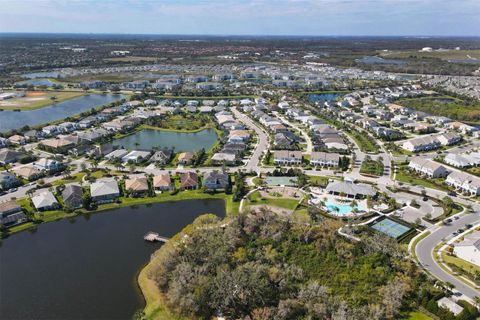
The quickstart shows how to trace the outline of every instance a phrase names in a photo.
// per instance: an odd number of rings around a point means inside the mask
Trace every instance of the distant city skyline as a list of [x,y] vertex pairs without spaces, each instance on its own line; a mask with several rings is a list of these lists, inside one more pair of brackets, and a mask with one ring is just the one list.
[[252,35],[359,36],[480,36],[480,1],[476,0],[343,0],[205,0],[95,0],[0,0],[0,32],[93,33],[156,34]]

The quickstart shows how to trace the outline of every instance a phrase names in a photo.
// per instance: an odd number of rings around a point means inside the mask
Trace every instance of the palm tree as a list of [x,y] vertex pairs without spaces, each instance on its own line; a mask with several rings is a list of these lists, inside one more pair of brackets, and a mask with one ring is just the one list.
[[95,171],[97,169],[99,162],[98,160],[93,160],[91,163],[91,168]]
[[64,179],[66,179],[70,176],[71,170],[69,166],[65,166],[67,167],[65,168],[63,173]]

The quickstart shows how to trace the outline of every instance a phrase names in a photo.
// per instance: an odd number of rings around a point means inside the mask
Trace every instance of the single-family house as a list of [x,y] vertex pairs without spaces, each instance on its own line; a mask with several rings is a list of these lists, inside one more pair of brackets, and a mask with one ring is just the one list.
[[90,192],[92,200],[98,203],[102,203],[111,202],[120,196],[120,191],[117,183],[118,182],[111,178],[106,179],[98,180],[90,185]]
[[5,171],[0,171],[0,190],[8,190],[18,185],[20,183],[19,182],[13,173],[12,173]]
[[150,157],[149,162],[154,163],[161,165],[164,165],[170,162],[171,159],[173,154],[173,150],[167,148],[163,148],[163,149],[157,151]]
[[178,156],[177,160],[177,164],[184,165],[188,165],[192,163],[194,158],[194,154],[191,152],[181,152]]
[[19,160],[23,155],[24,154],[20,152],[15,150],[7,149],[4,149],[0,150],[0,164],[4,165],[6,164],[13,163]]
[[219,172],[217,171],[212,171],[204,174],[203,179],[203,185],[205,189],[210,190],[226,189],[228,187],[229,183],[229,178],[228,174]]
[[27,216],[23,212],[22,207],[17,204],[15,200],[9,200],[7,201],[0,202],[0,226],[10,226],[18,224],[27,221]]
[[33,205],[37,211],[42,211],[58,209],[60,206],[58,202],[53,193],[47,190],[43,190],[41,191],[31,198]]
[[194,172],[185,172],[180,175],[180,188],[183,190],[190,190],[197,189],[199,181],[198,180],[198,175]]
[[70,184],[65,186],[65,188],[62,192],[62,196],[64,203],[65,208],[72,210],[80,208],[83,206],[83,190],[81,186],[72,184]]
[[480,234],[479,230],[474,232],[466,235],[462,241],[455,243],[454,248],[454,253],[457,257],[462,259],[470,263],[480,266]]
[[166,191],[171,190],[173,186],[172,184],[170,175],[167,173],[163,174],[161,174],[153,176],[153,188],[158,191]]
[[228,165],[232,165],[235,164],[236,160],[236,154],[232,153],[228,153],[223,151],[221,151],[214,154],[211,159],[212,163],[212,164],[217,165],[222,164],[224,163]]
[[133,178],[127,179],[125,181],[125,190],[132,196],[142,196],[148,193],[149,189],[148,181],[146,177],[135,177],[137,178]]

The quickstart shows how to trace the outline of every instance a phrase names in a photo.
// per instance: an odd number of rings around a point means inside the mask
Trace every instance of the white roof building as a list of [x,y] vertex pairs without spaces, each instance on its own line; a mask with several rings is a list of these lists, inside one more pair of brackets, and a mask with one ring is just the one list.
[[34,206],[37,210],[48,210],[53,209],[59,207],[59,205],[55,197],[51,191],[45,190],[32,197],[31,200]]
[[455,316],[459,314],[463,311],[463,307],[462,307],[455,302],[451,299],[447,297],[444,297],[437,301],[438,306],[446,309],[452,312]]
[[434,161],[430,159],[422,157],[415,157],[410,160],[409,167],[418,173],[420,173],[432,178],[443,177],[447,175],[448,171],[446,167],[441,164]]
[[454,252],[457,257],[462,259],[475,265],[480,266],[480,232],[476,231],[464,237],[464,240],[456,244],[455,243]]

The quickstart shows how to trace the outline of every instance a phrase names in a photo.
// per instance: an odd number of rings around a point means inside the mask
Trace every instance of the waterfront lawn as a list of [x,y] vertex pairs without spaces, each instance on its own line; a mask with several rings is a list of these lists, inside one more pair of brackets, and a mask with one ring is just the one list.
[[147,125],[144,125],[142,128],[167,130],[179,132],[190,132],[199,131],[206,128],[211,127],[215,127],[215,123],[210,115],[202,114],[183,113],[181,114],[175,114],[167,115],[161,118],[151,119],[147,121]]
[[[31,228],[38,224],[56,221],[61,219],[74,217],[80,214],[89,214],[129,206],[144,205],[164,202],[188,200],[209,199],[222,199],[225,203],[226,214],[232,216],[239,214],[240,201],[233,201],[233,196],[222,192],[214,193],[207,193],[200,189],[198,190],[190,190],[178,192],[175,195],[168,192],[157,194],[153,197],[136,198],[124,197],[119,197],[119,202],[115,202],[101,205],[94,211],[88,211],[84,209],[78,209],[72,212],[68,212],[61,210],[57,210],[38,212],[34,209],[29,198],[25,198],[17,200],[17,204],[21,206],[28,215],[33,217],[35,221],[22,224],[8,228],[8,234],[12,234],[18,232]],[[61,204],[62,200],[59,196],[57,198]]]
[[200,190],[189,190],[177,192],[176,194],[172,194],[169,192],[164,192],[160,194],[157,194],[153,197],[136,198],[124,197],[120,197],[120,203],[112,203],[100,205],[98,209],[101,210],[107,210],[120,207],[138,205],[142,205],[163,202],[187,200],[202,199],[221,199],[225,201],[225,206],[227,215],[234,215],[238,214],[239,206],[240,202],[234,202],[232,195],[228,195],[224,193],[207,193],[199,189]]
[[361,163],[360,173],[363,174],[377,176],[382,176],[384,171],[384,166],[382,162],[380,161],[369,159],[367,159]]
[[[25,97],[21,97],[7,100],[0,102],[0,109],[5,110],[32,110],[37,109],[48,106],[54,103],[58,103],[85,95],[85,93],[76,91],[37,91],[33,92],[27,92]],[[51,98],[55,97],[55,99]]]

